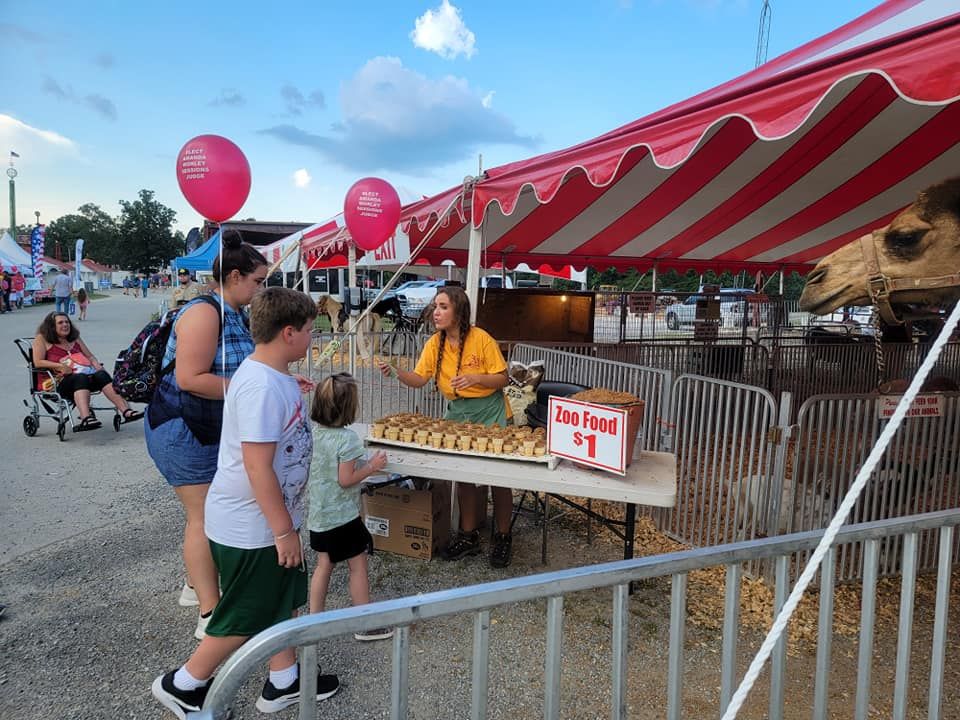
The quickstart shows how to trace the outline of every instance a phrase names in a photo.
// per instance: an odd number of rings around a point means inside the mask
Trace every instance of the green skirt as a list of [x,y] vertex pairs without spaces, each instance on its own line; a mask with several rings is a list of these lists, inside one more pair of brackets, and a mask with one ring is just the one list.
[[500,390],[496,390],[487,396],[478,398],[459,398],[449,401],[445,415],[445,419],[482,424],[488,426],[506,426],[506,403],[504,394]]

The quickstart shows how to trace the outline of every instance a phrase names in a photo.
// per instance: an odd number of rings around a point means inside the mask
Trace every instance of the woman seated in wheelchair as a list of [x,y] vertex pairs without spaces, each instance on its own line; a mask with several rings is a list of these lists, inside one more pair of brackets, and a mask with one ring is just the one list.
[[[144,413],[132,409],[113,387],[112,379],[84,342],[67,314],[51,311],[38,327],[32,348],[33,365],[35,370],[53,372],[55,379],[57,393],[69,402],[73,402],[79,412],[79,424],[76,430],[91,430],[101,427],[102,423],[93,415],[90,402],[91,393],[100,391],[116,408],[124,422],[140,419]],[[53,390],[43,384],[50,380],[44,372],[39,372],[36,390]]]

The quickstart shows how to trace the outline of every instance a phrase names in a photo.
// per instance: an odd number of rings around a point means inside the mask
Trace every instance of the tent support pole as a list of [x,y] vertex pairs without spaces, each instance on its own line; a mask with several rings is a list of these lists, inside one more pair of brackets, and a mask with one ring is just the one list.
[[651,289],[655,294],[657,291],[658,270],[656,262],[654,263],[652,269],[652,285]]
[[356,248],[353,242],[349,242],[348,245],[348,288],[352,288],[357,286],[357,267]]
[[477,300],[480,281],[480,264],[482,244],[482,226],[478,228],[474,226],[471,219],[469,238],[466,280],[466,293],[470,302],[471,314],[471,323],[475,324],[478,310]]

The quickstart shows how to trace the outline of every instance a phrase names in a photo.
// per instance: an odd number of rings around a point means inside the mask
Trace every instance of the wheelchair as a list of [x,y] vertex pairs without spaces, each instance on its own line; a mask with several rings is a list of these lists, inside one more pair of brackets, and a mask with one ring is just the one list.
[[[73,403],[60,395],[56,390],[55,377],[51,371],[35,368],[32,357],[32,348],[33,338],[15,338],[14,342],[25,360],[28,368],[30,398],[22,401],[30,413],[24,417],[22,424],[24,433],[29,437],[35,436],[39,428],[39,420],[43,417],[55,420],[57,424],[57,434],[61,442],[65,440],[68,425],[72,432],[78,432],[79,427],[73,417]],[[94,393],[91,397],[91,412],[112,410],[114,414],[112,425],[118,433],[125,420],[113,405],[97,407],[93,405],[92,398],[100,393]],[[54,389],[50,390],[37,390],[38,380],[43,381],[50,380]]]

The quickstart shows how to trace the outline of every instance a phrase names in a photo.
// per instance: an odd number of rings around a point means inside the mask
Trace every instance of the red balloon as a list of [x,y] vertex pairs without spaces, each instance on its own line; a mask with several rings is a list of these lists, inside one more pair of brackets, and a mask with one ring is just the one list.
[[189,140],[182,148],[177,159],[177,178],[180,189],[191,206],[205,218],[213,222],[222,222],[231,218],[239,211],[248,197],[251,185],[251,173],[248,161],[238,146],[226,138],[216,135],[202,135]]
[[346,196],[344,206],[344,216],[346,225],[354,242],[359,248],[368,251],[377,249],[387,241],[394,233],[400,218],[401,204],[396,190],[387,182],[378,178],[369,177],[359,180],[351,186]]

